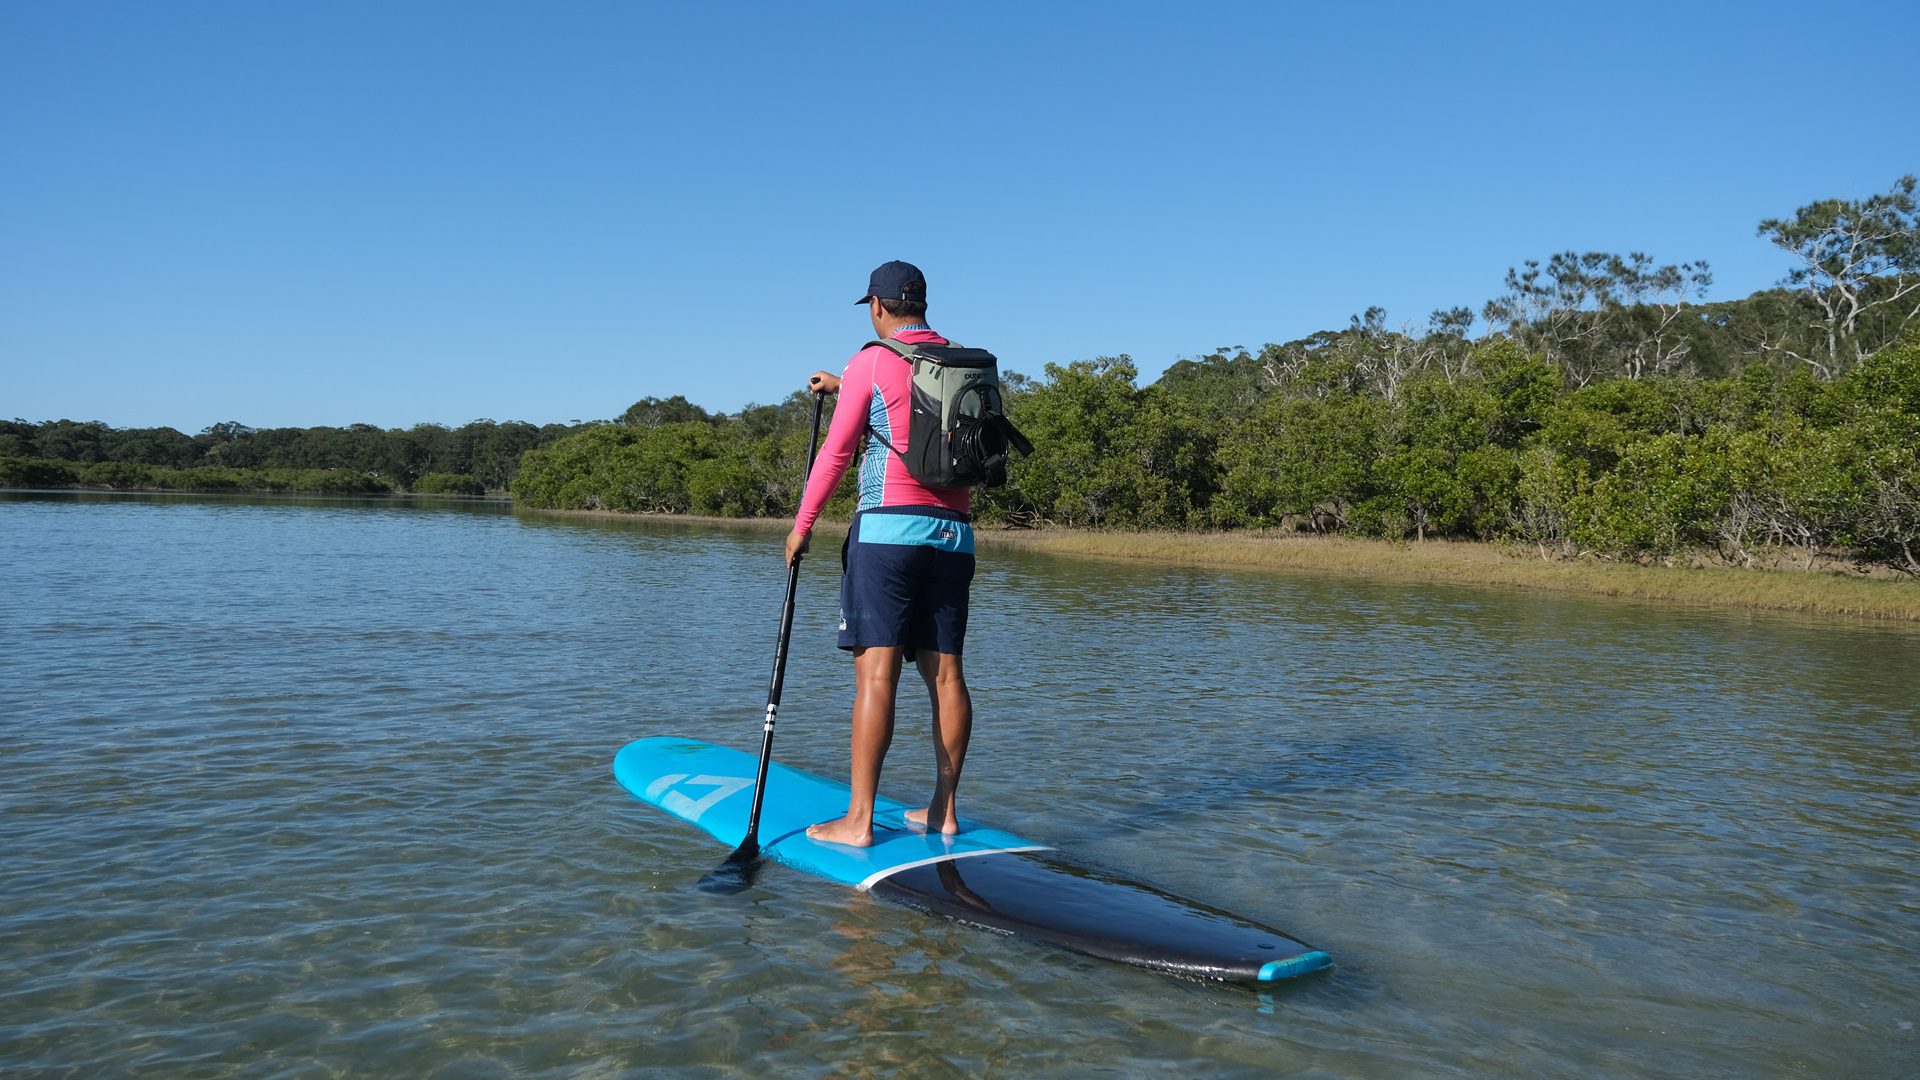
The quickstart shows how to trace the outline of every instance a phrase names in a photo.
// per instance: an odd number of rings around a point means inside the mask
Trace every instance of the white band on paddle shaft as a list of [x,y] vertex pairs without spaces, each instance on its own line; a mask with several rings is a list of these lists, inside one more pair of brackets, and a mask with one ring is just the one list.
[[769,703],[767,707],[765,725],[764,723],[763,732],[770,733],[774,730],[777,711],[777,705]]

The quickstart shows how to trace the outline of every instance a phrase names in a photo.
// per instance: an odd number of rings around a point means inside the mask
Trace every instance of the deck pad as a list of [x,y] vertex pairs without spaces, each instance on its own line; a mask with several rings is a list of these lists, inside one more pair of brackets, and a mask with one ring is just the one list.
[[[765,855],[809,873],[863,890],[902,869],[990,853],[1044,850],[1044,845],[963,820],[963,831],[953,836],[924,832],[903,818],[907,805],[884,797],[876,800],[873,846],[863,849],[818,842],[805,836],[806,826],[840,817],[846,811],[849,787],[775,762],[770,767],[760,826],[760,847]],[[736,847],[745,837],[759,758],[738,750],[684,738],[652,736],[622,747],[614,759],[614,775],[635,796],[703,829],[729,847]]]

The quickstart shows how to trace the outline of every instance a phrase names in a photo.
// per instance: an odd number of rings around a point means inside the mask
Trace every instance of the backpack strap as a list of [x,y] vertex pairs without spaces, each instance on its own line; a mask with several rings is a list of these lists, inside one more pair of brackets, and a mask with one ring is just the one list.
[[[931,343],[904,343],[890,338],[870,340],[863,348],[875,346],[885,347],[904,360],[921,344]],[[867,434],[878,441],[889,450],[901,458],[904,463],[907,459],[904,453],[869,425]],[[958,344],[949,340],[944,347],[961,348]]]
[[[892,339],[874,339],[861,348],[877,346],[885,347],[904,360],[913,351],[914,345],[896,341]],[[901,458],[902,462],[906,461],[905,454],[869,425],[867,431],[868,436],[879,441],[885,447]]]
[[889,450],[901,458],[904,463],[907,460],[903,452],[896,447],[889,441],[870,426],[867,431],[868,436],[878,441]]
[[[906,343],[891,339],[877,339],[868,342],[866,347],[877,346],[885,347],[904,358],[921,345],[929,345],[933,343]],[[948,340],[945,345],[936,347],[960,349],[965,348],[958,343]]]

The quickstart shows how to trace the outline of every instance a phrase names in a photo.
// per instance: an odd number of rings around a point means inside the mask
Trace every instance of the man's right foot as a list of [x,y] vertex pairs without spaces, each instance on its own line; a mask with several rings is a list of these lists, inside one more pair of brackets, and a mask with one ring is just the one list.
[[871,827],[845,817],[809,826],[806,831],[808,838],[818,841],[856,847],[867,847],[872,845]]
[[906,821],[922,828],[948,835],[957,834],[960,830],[957,816],[950,811],[942,818],[937,829],[930,828],[928,821],[929,809],[907,810],[903,815]]

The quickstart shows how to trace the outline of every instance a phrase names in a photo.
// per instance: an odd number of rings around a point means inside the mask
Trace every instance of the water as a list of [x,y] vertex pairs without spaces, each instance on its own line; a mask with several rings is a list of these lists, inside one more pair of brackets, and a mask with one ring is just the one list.
[[[0,496],[0,1069],[11,1075],[188,1077],[765,1075],[1908,1076],[1920,1065],[1913,963],[1920,940],[1915,773],[1920,635],[1908,630],[1478,591],[987,553],[977,583],[969,662],[980,718],[963,797],[968,813],[1128,875],[1277,926],[1331,952],[1339,967],[1264,995],[1181,982],[936,921],[773,866],[749,895],[719,900],[692,887],[726,852],[618,789],[608,763],[625,740],[665,732],[754,746],[783,585],[778,532],[514,516],[494,505]],[[791,765],[844,776],[850,664],[832,649],[834,573],[823,556],[806,566],[777,754]],[[923,696],[908,691],[883,788],[909,799],[931,785]]]

